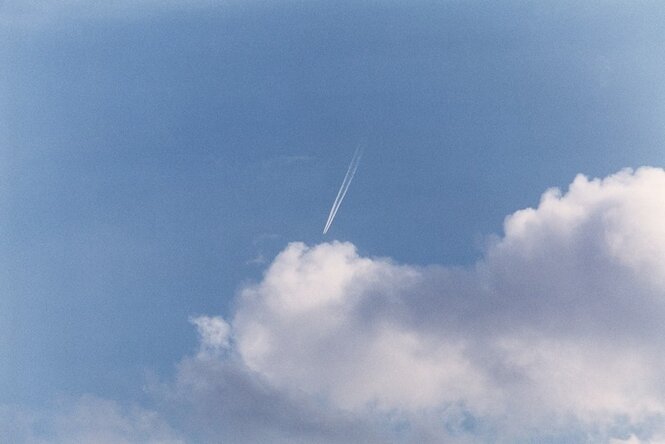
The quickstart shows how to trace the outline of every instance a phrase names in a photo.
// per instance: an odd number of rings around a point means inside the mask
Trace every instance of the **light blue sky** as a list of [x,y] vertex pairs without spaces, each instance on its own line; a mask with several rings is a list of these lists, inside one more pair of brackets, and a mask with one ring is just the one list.
[[[232,313],[236,289],[259,278],[276,254],[293,240],[314,244],[334,239],[353,241],[362,255],[388,257],[407,264],[470,265],[481,256],[487,235],[501,233],[504,216],[537,203],[545,188],[566,187],[578,173],[603,177],[624,168],[665,163],[665,6],[660,2],[565,2],[298,1],[161,3],[138,0],[141,6],[46,2],[42,5],[11,1],[0,4],[0,403],[40,408],[57,398],[90,394],[124,403],[148,403],[142,387],[146,372],[169,378],[182,357],[196,352],[197,338],[189,316]],[[356,145],[368,141],[361,166],[329,234],[321,235],[328,211]]]

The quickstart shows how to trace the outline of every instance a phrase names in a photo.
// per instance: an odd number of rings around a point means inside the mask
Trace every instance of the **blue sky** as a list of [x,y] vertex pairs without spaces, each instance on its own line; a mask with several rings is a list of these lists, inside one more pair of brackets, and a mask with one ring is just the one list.
[[[0,405],[43,412],[61,398],[122,410],[137,405],[159,413],[186,442],[211,439],[188,436],[187,426],[160,410],[158,397],[145,387],[153,378],[178,387],[184,364],[212,347],[206,341],[209,331],[188,321],[199,316],[221,316],[235,329],[231,335],[245,364],[260,375],[263,368],[242,345],[248,311],[241,292],[266,282],[278,253],[293,251],[292,241],[314,246],[335,240],[353,243],[359,257],[409,266],[473,270],[507,253],[490,246],[505,234],[504,219],[522,208],[537,207],[546,188],[561,187],[564,194],[578,173],[605,178],[622,169],[663,165],[665,98],[665,8],[658,2],[398,2],[205,1],[193,2],[9,2],[0,6]],[[367,146],[359,171],[328,235],[320,234],[331,204],[356,145],[364,140]],[[306,385],[313,395],[329,397],[344,415],[357,407],[319,381],[295,381],[266,373],[265,377],[278,394]],[[660,230],[627,237],[658,245]],[[67,442],[61,430],[48,439]],[[431,299],[424,298],[417,312],[426,311]],[[635,216],[634,226],[653,226]],[[505,316],[530,316],[520,309]],[[372,429],[381,428],[381,420],[372,420]],[[533,282],[512,293],[534,288]]]

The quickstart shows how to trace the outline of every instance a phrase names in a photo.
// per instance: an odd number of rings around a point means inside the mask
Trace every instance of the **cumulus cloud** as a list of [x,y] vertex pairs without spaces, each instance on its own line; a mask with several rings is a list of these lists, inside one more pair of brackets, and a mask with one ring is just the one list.
[[661,378],[665,365],[662,343],[665,306],[665,171],[646,167],[636,171],[626,170],[602,180],[578,176],[566,192],[547,190],[538,207],[519,211],[506,218],[503,237],[490,241],[483,259],[469,269],[399,265],[389,259],[361,257],[352,244],[334,242],[309,247],[301,243],[290,244],[271,264],[262,281],[242,290],[232,319],[233,357],[241,374],[262,381],[275,395],[293,399],[318,400],[327,410],[385,423],[393,438],[442,440],[487,437],[506,440],[576,431],[584,439],[646,439],[660,432],[665,412],[665,387]]
[[179,362],[175,380],[149,389],[162,403],[159,410],[177,429],[182,431],[193,442],[211,443],[220,442],[255,443],[347,443],[351,442],[380,443],[390,439],[373,418],[359,418],[351,412],[342,410],[320,398],[313,397],[298,390],[286,391],[274,386],[259,374],[246,367],[241,360],[228,355],[221,359],[199,355]]
[[[150,391],[156,398],[154,411],[120,411],[116,404],[100,404],[92,411],[105,411],[106,422],[97,423],[98,414],[88,418],[79,410],[65,416],[55,436],[76,437],[92,428],[104,431],[116,442],[145,442],[154,435],[167,442],[176,434],[194,442],[408,443],[469,442],[658,442],[665,439],[665,354],[663,350],[665,331],[665,170],[654,168],[622,171],[604,179],[576,178],[567,191],[547,190],[536,208],[520,210],[506,218],[503,236],[489,240],[483,258],[470,268],[405,266],[387,258],[362,257],[351,243],[289,244],[273,261],[260,281],[242,288],[230,317],[200,316],[191,319],[201,337],[198,353],[181,361],[172,380],[151,384]],[[30,429],[30,417],[16,417],[14,423]],[[108,427],[109,420],[127,434]]]

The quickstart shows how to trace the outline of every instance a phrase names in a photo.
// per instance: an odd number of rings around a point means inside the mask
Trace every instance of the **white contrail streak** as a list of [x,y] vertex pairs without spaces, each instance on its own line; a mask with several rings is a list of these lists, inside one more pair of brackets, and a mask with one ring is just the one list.
[[327,221],[323,230],[323,234],[326,234],[331,225],[346,194],[360,162],[363,152],[364,147],[361,143],[356,150],[351,161],[339,190],[331,208]]
[[356,160],[358,155],[358,149],[357,149],[352,159],[336,197],[331,208],[326,224],[324,228],[324,235],[330,226],[345,195],[349,185],[352,177],[355,173],[357,166]]
[[355,174],[359,164],[360,163],[356,162],[349,171],[348,180],[344,183],[340,189],[340,194],[338,194],[338,199],[334,207],[334,211],[331,207],[331,213],[329,216],[329,220],[325,229],[324,234],[325,234],[331,225],[335,217],[348,190],[351,182]]

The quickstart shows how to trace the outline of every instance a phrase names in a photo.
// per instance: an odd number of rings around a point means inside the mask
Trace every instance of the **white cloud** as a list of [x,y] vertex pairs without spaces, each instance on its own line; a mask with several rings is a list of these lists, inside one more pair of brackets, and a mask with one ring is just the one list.
[[190,318],[190,323],[196,326],[200,339],[200,354],[205,355],[216,354],[226,349],[230,346],[229,340],[230,332],[230,326],[220,317],[199,316]]
[[241,362],[280,393],[300,393],[326,401],[341,411],[401,416],[408,422],[423,412],[438,412],[458,405],[479,424],[484,424],[499,436],[523,436],[531,430],[558,430],[576,424],[584,430],[611,434],[619,418],[627,429],[651,427],[665,416],[665,386],[660,375],[665,371],[665,355],[661,352],[665,306],[665,171],[644,167],[636,172],[626,170],[602,180],[577,177],[565,194],[553,189],[545,193],[538,208],[518,211],[505,220],[505,236],[488,246],[484,259],[471,269],[424,268],[398,265],[387,259],[360,257],[351,243],[320,244],[311,248],[299,243],[290,244],[274,261],[261,282],[243,290],[232,322],[236,353]]
[[247,368],[240,360],[228,355],[223,359],[210,359],[197,354],[197,357],[184,359],[179,365],[174,381],[150,388],[151,392],[162,400],[161,413],[186,434],[191,442],[211,443],[222,442],[245,443],[381,443],[385,442],[384,434],[380,427],[369,420],[358,418],[350,412],[343,411],[321,399],[317,399],[299,391],[287,392],[274,387],[260,375]]
[[[548,190],[537,208],[518,211],[505,220],[505,235],[490,242],[482,260],[469,269],[399,265],[390,259],[359,256],[353,244],[334,242],[310,247],[294,242],[275,258],[261,281],[243,288],[228,323],[219,317],[202,316],[190,319],[200,334],[199,354],[182,360],[173,381],[152,385],[151,392],[157,396],[155,411],[120,411],[116,404],[97,405],[93,411],[107,411],[104,422],[79,410],[64,416],[56,436],[88,438],[88,430],[101,430],[117,442],[146,442],[135,436],[172,439],[174,428],[193,442],[293,443],[404,442],[660,442],[665,435],[665,339],[665,177],[662,169],[643,168],[636,171],[626,170],[602,180],[577,177],[567,192]],[[14,415],[15,423],[31,430],[31,420]]]

